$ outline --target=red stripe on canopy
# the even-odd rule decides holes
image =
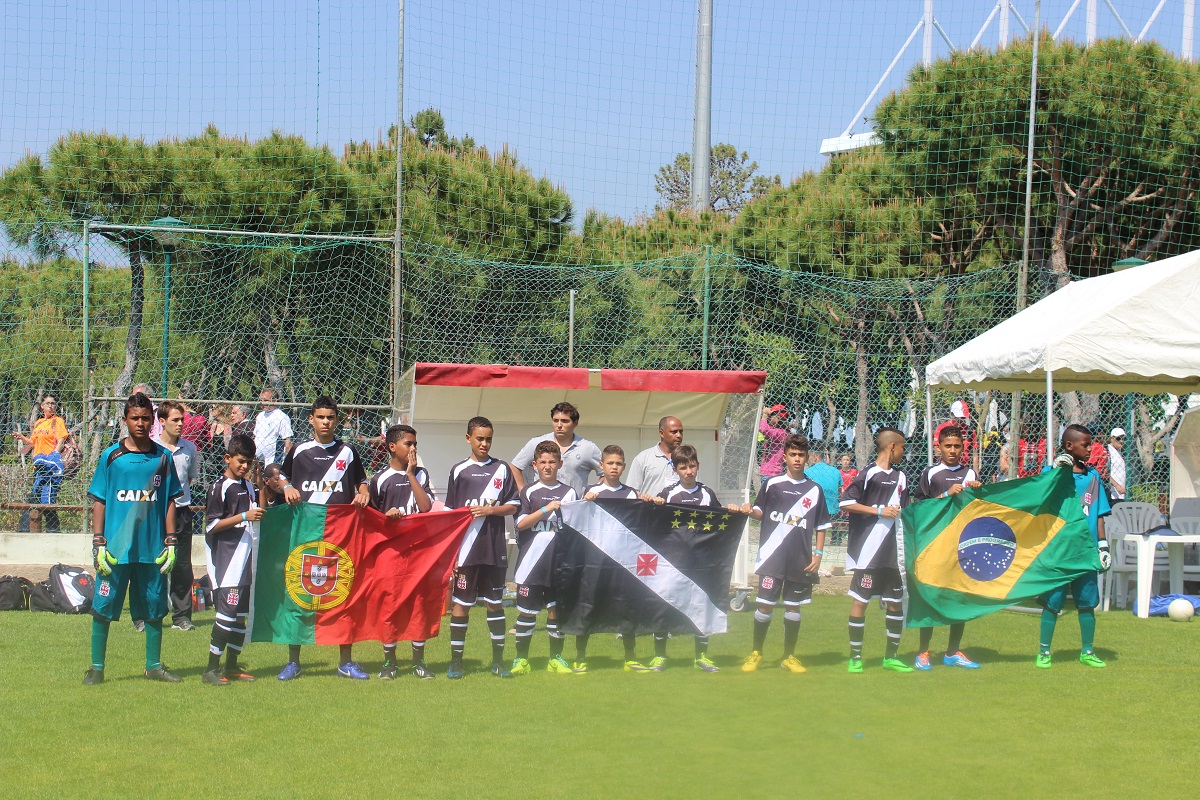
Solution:
[[[568,368],[492,365],[475,365],[432,363],[416,363],[415,368],[415,380],[418,385],[535,389],[587,390],[588,386],[588,370],[581,368]]]
[[[751,371],[657,370],[628,370],[606,369],[601,371],[601,389],[613,391],[689,392],[700,393],[758,393],[766,381],[766,372]]]

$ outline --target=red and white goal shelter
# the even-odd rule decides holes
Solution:
[[[400,420],[418,429],[419,453],[439,498],[444,497],[450,467],[469,455],[465,437],[467,420],[484,415],[494,424],[493,456],[510,461],[530,438],[550,432],[550,409],[559,402],[570,402],[580,410],[578,434],[602,447],[615,443],[625,450],[627,465],[639,451],[657,444],[659,420],[670,415],[683,421],[684,441],[697,449],[700,461],[699,479],[716,491],[722,502],[744,503],[751,498],[756,471],[757,422],[760,414],[766,373],[755,371],[691,371],[569,368],[493,365],[417,363],[403,374],[400,396],[409,400],[400,410]],[[744,531],[731,583],[740,588],[748,583],[748,541]]]

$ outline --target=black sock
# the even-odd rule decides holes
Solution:
[[[506,631],[506,618],[502,604],[487,605],[487,619],[492,645],[492,657],[493,663],[503,662]]]
[[[667,639],[668,637],[666,633],[654,633],[654,642],[655,656],[661,658],[666,658],[667,646]]]
[[[299,664],[301,645],[289,645],[289,662],[293,662]]]
[[[209,660],[207,670],[212,671],[219,669],[220,664],[221,652],[215,652],[210,648]]]
[[[215,670],[219,668],[220,664],[220,659],[228,641],[228,636],[229,632],[226,621],[219,618],[213,624],[211,635],[208,670]]]
[[[528,658],[530,646],[536,623],[536,616],[525,611],[520,611],[515,624],[515,637],[516,653],[518,658]]]
[[[698,658],[706,654],[708,648],[709,640],[707,636],[695,636],[695,657]]]
[[[921,627],[919,633],[919,644],[918,653],[926,653],[929,649],[933,632],[933,627]]]
[[[575,636],[576,654],[576,660],[579,662],[586,662],[586,654],[588,643],[590,638],[588,634],[583,634]]]
[[[383,648],[383,653],[385,662],[395,662],[397,655],[396,657],[397,643],[392,643],[390,644],[385,644]]]
[[[761,607],[756,608],[754,616],[753,639],[753,650],[761,654],[765,645],[765,641],[771,622],[773,609],[769,610],[765,610]]]
[[[886,658],[896,658],[903,629],[904,618],[902,612],[894,615],[890,610],[885,613],[885,620],[887,640]]]
[[[423,664],[424,662],[425,641],[414,641],[411,643],[412,651],[412,660],[413,664]]]
[[[852,658],[862,658],[862,651],[863,639],[865,628],[865,617],[861,616],[857,617],[851,615],[848,623],[849,631],[850,650]]]
[[[630,631],[622,634],[622,639],[626,661],[636,661],[636,634]]]
[[[339,645],[339,666],[342,666],[352,661],[352,645]]]
[[[789,610],[785,609],[784,616],[784,657],[786,658],[794,655],[796,645],[801,625],[802,617],[800,610]]]
[[[469,616],[466,615],[458,616],[452,613],[450,627],[450,639],[451,659],[452,663],[461,664],[465,647],[465,640],[468,626]]]
[[[548,619],[546,626],[549,639],[550,658],[560,657],[563,650],[565,640],[564,636],[560,633],[556,619]]]
[[[952,656],[961,650],[961,641],[965,628],[965,623],[955,623],[950,626],[949,639],[946,655]]]

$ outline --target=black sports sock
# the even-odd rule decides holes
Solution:
[[[865,617],[850,616],[848,621],[850,648],[851,656],[855,658],[862,658],[862,651],[863,639],[865,628]]]
[[[560,657],[563,650],[565,638],[559,631],[558,627],[557,620],[548,618],[546,626],[549,639],[550,658]]]
[[[667,648],[667,634],[663,633],[654,633],[654,641],[655,657],[666,658]]]
[[[590,636],[587,633],[582,635],[576,635],[575,639],[576,651],[576,660],[579,662],[586,662],[586,652]]]
[[[207,669],[210,671],[217,670],[220,666],[221,653],[217,652],[213,653],[210,647],[209,661]]]
[[[929,649],[933,632],[933,627],[921,627],[919,633],[919,644],[918,653],[926,653]]]
[[[707,652],[709,641],[708,636],[695,636],[695,657],[699,658]]]
[[[753,639],[753,650],[761,654],[765,645],[765,641],[772,619],[772,610],[765,611],[760,607],[755,610],[754,618]]]
[[[952,656],[961,650],[961,641],[965,628],[965,623],[955,623],[950,626],[949,639],[946,655]]]
[[[339,666],[342,666],[352,661],[352,645],[339,645]]]
[[[506,631],[506,619],[502,604],[488,604],[487,609],[487,619],[492,645],[492,657],[493,663],[503,662]]]
[[[411,643],[412,651],[412,664],[423,664],[424,662],[425,641],[414,641]]]
[[[395,662],[397,655],[397,643],[392,643],[388,644],[385,644],[383,648],[383,653],[385,662]]]
[[[289,645],[289,662],[294,662],[299,664],[301,645]]]
[[[450,638],[451,660],[454,663],[461,664],[465,647],[465,640],[467,632],[469,617],[466,615],[458,616],[452,614],[450,628]]]
[[[632,632],[626,632],[622,634],[622,640],[624,648],[625,661],[636,661],[636,634]]]
[[[885,615],[885,620],[887,640],[886,658],[896,658],[903,629],[903,614],[892,614],[889,610]]]
[[[523,611],[518,616],[515,625],[515,637],[516,653],[518,658],[528,658],[530,646],[536,622],[536,616]]]
[[[784,657],[786,658],[794,655],[802,620],[801,612],[798,610],[785,610],[784,617]]]

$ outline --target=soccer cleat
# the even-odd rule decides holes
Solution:
[[[413,663],[410,669],[413,675],[419,679],[424,680],[431,680],[436,677],[434,672],[423,662]]]
[[[907,665],[901,660],[897,658],[884,658],[882,664],[884,669],[902,673],[910,673],[914,671],[914,668]]]
[[[1091,651],[1090,651],[1080,653],[1079,660],[1081,664],[1094,668],[1104,668],[1108,665]]]
[[[161,665],[154,669],[145,671],[144,675],[149,679],[161,682],[174,683],[178,683],[182,682],[182,678],[169,671],[165,665]]]
[[[134,631],[140,633],[144,633],[144,620],[133,620],[132,624]]]
[[[337,673],[340,677],[357,680],[365,680],[369,679],[369,675],[365,672],[357,662],[351,661],[338,666]]]
[[[960,651],[950,655],[945,655],[943,659],[943,665],[948,666],[972,669],[977,669],[981,666],[967,657]]]
[[[580,662],[573,662],[572,666],[572,670],[574,674],[587,674],[588,670],[586,662],[578,661]]]
[[[378,676],[380,679],[387,680],[395,679],[398,675],[398,668],[395,662],[387,659],[382,666]]]
[[[490,666],[490,671],[493,676],[500,678],[512,678],[513,676],[511,672],[500,662],[495,662]]]
[[[666,663],[666,659],[663,657],[659,657],[655,656],[646,667],[651,671],[660,672],[664,671]]]
[[[228,678],[218,669],[211,669],[204,672],[202,676],[202,682],[216,686],[227,686],[230,682]]]
[[[926,651],[918,654],[914,662],[914,669],[921,671],[927,671],[931,670],[931,663],[928,651]]]
[[[757,651],[752,651],[752,653],[743,660],[741,670],[744,672],[755,672],[760,665],[763,659],[761,653]]]
[[[800,661],[800,660],[793,655],[792,655],[782,661],[780,665],[782,669],[794,674],[802,674],[807,672],[807,670]]]
[[[299,678],[301,674],[301,668],[298,662],[288,662],[278,675],[278,680],[285,681],[293,680]]]
[[[525,658],[518,657],[514,659],[510,671],[513,676],[521,675],[528,675],[531,671],[531,666],[529,661]]]
[[[447,674],[447,678],[451,680],[460,680],[464,677],[463,670],[463,666],[461,662],[451,661],[448,668]]]
[[[1051,668],[1052,664],[1051,654],[1048,652],[1039,652],[1035,661],[1035,666],[1040,669],[1047,669]]]
[[[694,659],[694,667],[706,673],[713,673],[721,671],[718,666],[708,658],[707,654],[703,654]]]
[[[849,659],[847,672],[853,674],[859,674],[863,672],[863,662],[861,656],[854,656]]]
[[[653,668],[646,666],[635,660],[631,660],[629,661],[625,661],[623,669],[627,672],[642,673],[642,674],[651,673],[655,671]]]
[[[247,671],[247,668],[240,666],[236,666],[231,668],[227,668],[224,672],[225,677],[230,681],[247,682],[253,682],[257,679]]]
[[[196,629],[196,625],[188,618],[184,618],[172,624],[172,629],[183,631],[191,631]]]
[[[96,685],[104,682],[104,673],[103,669],[89,668],[86,672],[83,681],[83,686]]]
[[[571,667],[560,654],[550,659],[546,668],[547,672],[558,674],[575,674]]]

